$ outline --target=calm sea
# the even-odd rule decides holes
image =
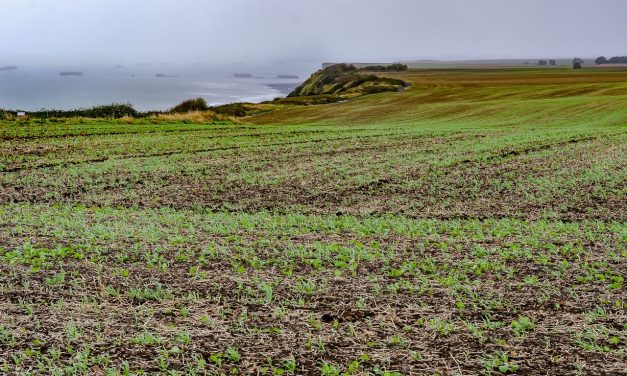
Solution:
[[[19,66],[15,69],[7,69],[0,64],[0,108],[31,111],[43,109],[74,109],[114,103],[130,103],[139,111],[158,110],[166,110],[187,99],[202,97],[211,105],[239,102],[258,102],[284,96],[321,66],[316,63],[283,63],[281,64],[257,65],[235,64],[218,67],[210,67],[202,64],[186,65],[158,64],[145,64],[98,66]],[[62,72],[79,72],[83,75],[61,75]],[[298,78],[279,78],[279,75],[298,76]],[[236,78],[237,75],[251,76],[244,78]]]

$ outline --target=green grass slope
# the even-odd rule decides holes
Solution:
[[[382,76],[401,79],[412,85],[399,93],[386,93],[356,98],[343,103],[311,107],[293,107],[270,112],[249,119],[256,124],[317,124],[340,125],[390,123],[398,125],[435,123],[441,125],[448,125],[456,122],[468,125],[479,123],[484,126],[507,124],[531,125],[535,122],[548,125],[565,124],[572,125],[582,121],[596,122],[607,120],[624,124],[626,109],[627,82],[625,70],[597,69],[574,71],[570,69],[450,69],[416,70],[394,73],[378,73]]]

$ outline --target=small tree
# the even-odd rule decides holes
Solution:
[[[556,65],[556,60],[551,59],[550,61],[549,59],[549,65],[554,66]]]
[[[540,61],[539,59],[537,64],[541,66],[545,66],[547,65],[547,61],[546,60],[542,60],[542,58]]]
[[[596,59],[595,60],[595,64],[599,65],[600,64],[607,64],[608,62],[608,60],[603,56],[601,56]]]
[[[574,58],[573,61],[573,69],[582,69],[583,65],[583,60],[580,58]]]

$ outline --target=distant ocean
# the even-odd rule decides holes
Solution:
[[[316,63],[288,63],[261,65],[234,64],[220,67],[212,67],[201,64],[185,65],[155,64],[112,65],[102,66],[87,65],[61,66],[3,66],[0,62],[0,109],[33,111],[43,109],[74,109],[114,103],[130,103],[139,111],[166,110],[187,99],[202,97],[211,105],[216,105],[237,102],[259,102],[285,96],[321,66]]]

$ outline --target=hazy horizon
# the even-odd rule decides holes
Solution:
[[[250,0],[180,0],[175,2],[164,0],[105,0],[94,2],[79,0],[62,0],[54,2],[42,0],[0,0],[0,11],[5,16],[0,26],[0,65],[17,64],[57,64],[69,62],[112,64],[169,63],[233,64],[237,62],[268,63],[287,60],[311,62],[334,61],[363,61],[513,59],[586,57],[627,55],[624,37],[627,33],[627,24],[622,20],[627,12],[627,2],[620,0],[601,0],[594,2],[580,0],[552,1],[529,0],[524,2],[484,0],[475,1],[449,0],[439,2],[399,0],[385,3],[370,0],[320,1],[306,3],[283,0],[254,1]]]

